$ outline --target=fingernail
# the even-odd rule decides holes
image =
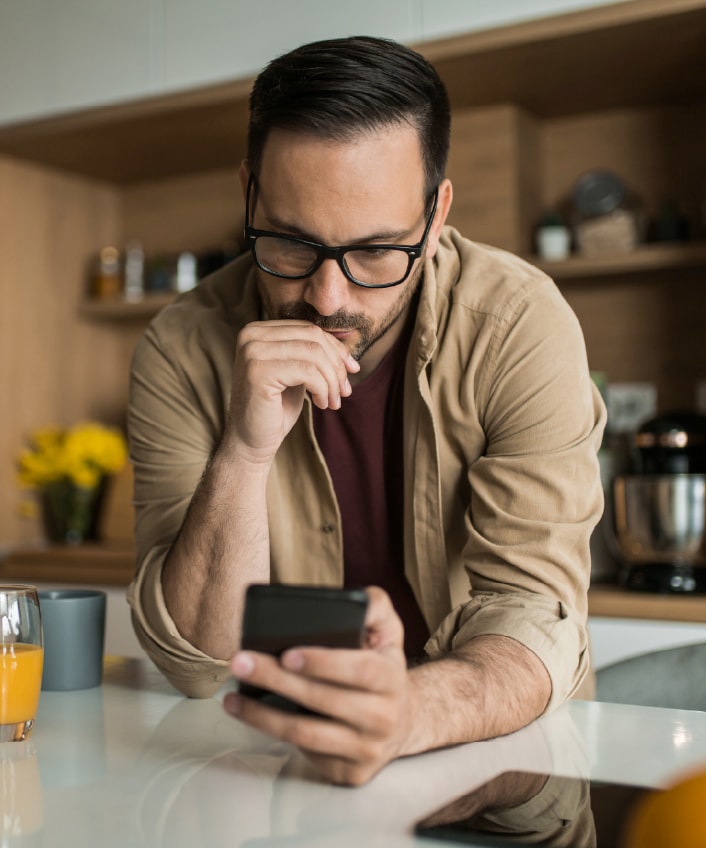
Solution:
[[[240,712],[241,702],[239,696],[231,693],[225,697],[223,702],[226,712],[233,716],[238,716]]]
[[[301,652],[296,650],[291,650],[284,653],[281,658],[281,664],[289,670],[296,671],[300,671],[304,666],[304,658]]]
[[[231,669],[234,675],[239,678],[246,677],[250,675],[254,668],[254,662],[251,656],[246,653],[241,652],[236,654],[231,662]]]
[[[351,394],[352,392],[352,387],[348,379],[346,379],[343,386],[342,393],[347,396]]]
[[[352,355],[348,354],[347,363],[350,369],[356,372],[360,371],[360,364]]]

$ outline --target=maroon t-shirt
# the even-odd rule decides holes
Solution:
[[[354,387],[351,397],[343,398],[341,410],[314,410],[313,416],[315,432],[331,475],[342,518],[344,565],[344,580],[347,587],[373,585],[381,586],[389,595],[405,627],[405,651],[408,658],[420,655],[429,632],[412,591],[404,575],[403,534],[403,455],[402,450],[404,365],[412,324],[408,321],[408,327],[371,376]]]

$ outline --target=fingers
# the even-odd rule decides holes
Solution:
[[[365,589],[369,598],[365,622],[366,630],[366,647],[379,650],[392,646],[402,649],[404,642],[404,629],[401,621],[395,610],[387,593],[378,586],[370,586]]]
[[[297,747],[310,759],[320,773],[334,782],[349,785],[358,785],[367,781],[386,761],[379,750],[381,744],[378,740],[366,739],[351,726],[324,719],[290,714],[241,696],[228,694],[224,700],[224,708],[230,713],[254,728]]]
[[[236,679],[277,693],[313,711],[361,728],[372,722],[363,715],[367,709],[374,715],[378,706],[371,701],[367,707],[364,701],[371,695],[385,696],[396,688],[395,676],[390,674],[390,663],[386,658],[366,650],[337,650],[314,648],[302,648],[285,652],[280,661],[268,655],[246,651],[237,653],[230,665]],[[400,666],[401,675],[407,674],[403,660]]]
[[[303,321],[266,321],[252,323],[243,328],[237,338],[227,425],[221,447],[233,457],[258,466],[268,465],[300,415],[306,392],[310,393],[313,404],[322,409],[339,409],[342,397],[350,396],[351,388],[348,375],[358,372],[359,366],[340,341],[313,324]]]
[[[369,647],[351,650],[308,647],[289,649],[279,658],[252,651],[241,651],[231,660],[231,669],[236,679],[278,694],[318,714],[314,716],[287,713],[240,694],[225,696],[224,705],[227,711],[254,728],[299,747],[323,775],[334,782],[355,785],[363,784],[402,750],[411,728],[412,694],[403,648],[403,628],[385,592],[374,587],[367,590],[370,600],[366,620]]]
[[[333,686],[343,687],[347,690],[384,693],[393,685],[389,675],[389,663],[386,657],[366,649],[353,649],[349,650],[308,647],[291,649],[282,654],[279,667],[294,672],[296,677],[322,681]]]
[[[353,359],[340,341],[313,324],[303,321],[267,321],[250,324],[241,331],[238,338],[238,354],[247,370],[249,366],[257,385],[269,386],[273,391],[282,391],[289,387],[302,385],[310,392],[313,401],[319,408],[340,408],[340,398],[350,395],[351,391],[348,374],[359,371],[359,364]]]
[[[253,654],[248,658],[253,669],[247,680],[259,686],[269,682],[269,688],[318,713],[314,716],[285,712],[239,694],[227,695],[224,701],[225,709],[232,715],[256,729],[300,748],[323,775],[334,782],[355,785],[365,782],[396,755],[401,745],[400,733],[406,733],[401,707],[405,700],[399,696],[405,691],[404,673],[395,691],[366,691],[341,687],[291,674],[280,668],[278,673],[271,674],[277,661],[263,655]],[[380,680],[392,680],[389,674],[380,676]],[[239,667],[235,659],[232,667]],[[358,650],[359,654],[372,652]]]
[[[371,695],[383,699],[404,689],[406,685],[407,669],[403,648],[403,627],[386,593],[377,587],[367,589],[370,598],[366,618],[367,640],[376,645],[375,649],[334,649],[318,647],[300,647],[287,650],[279,658],[252,651],[240,651],[231,662],[232,673],[238,679],[277,693],[312,710],[361,727],[374,726],[380,722],[379,705]]]

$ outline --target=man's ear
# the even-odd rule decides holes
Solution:
[[[247,160],[243,159],[241,162],[238,173],[244,200],[245,200],[247,192],[247,188],[250,175],[250,168]]]
[[[451,181],[446,177],[439,185],[437,207],[434,219],[429,234],[427,242],[426,256],[430,258],[434,256],[437,250],[441,231],[446,222],[453,200],[453,189]]]

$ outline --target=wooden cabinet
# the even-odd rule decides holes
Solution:
[[[700,644],[706,642],[706,598],[697,596],[652,595],[623,589],[613,585],[599,583],[592,586],[589,592],[589,630],[594,668],[598,669],[622,660],[645,653],[690,644]]]
[[[36,537],[37,527],[18,518],[13,459],[28,430],[48,422],[67,423],[89,416],[123,424],[130,353],[147,320],[164,301],[124,304],[85,303],[86,262],[101,246],[140,237],[147,253],[209,249],[242,228],[242,203],[236,170],[244,152],[249,78],[159,98],[0,128],[0,284],[4,298],[0,322],[0,380],[4,421],[0,431],[0,539],[18,541]],[[448,85],[453,107],[452,150],[449,171],[456,190],[451,222],[472,238],[532,256],[532,232],[542,211],[558,203],[584,169],[606,166],[618,172],[654,215],[662,200],[674,199],[689,216],[694,232],[701,228],[706,186],[706,157],[702,154],[706,127],[706,0],[636,0],[523,24],[463,35],[421,45]],[[657,383],[659,407],[691,405],[695,382],[706,378],[706,347],[702,344],[706,297],[706,250],[702,244],[639,248],[634,254],[588,262],[577,258],[548,267],[583,324],[591,368],[606,372],[611,381],[648,380]]]

